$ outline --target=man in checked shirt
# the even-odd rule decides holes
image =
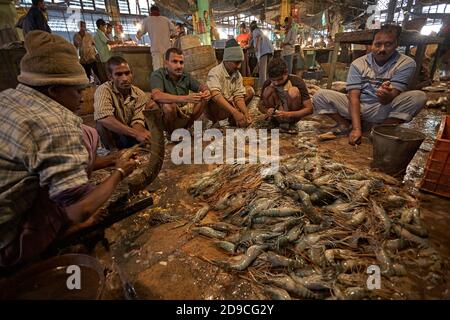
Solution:
[[[120,181],[134,170],[136,163],[133,159],[120,157],[110,159],[105,165],[115,165],[111,175],[100,184],[96,186],[89,184],[88,173],[95,165],[95,150],[98,137],[97,132],[82,127],[82,120],[73,113],[80,107],[82,91],[89,83],[83,68],[79,63],[75,47],[60,36],[40,31],[31,31],[25,38],[26,54],[21,61],[21,72],[18,77],[19,85],[14,89],[8,89],[0,93],[0,186],[0,269],[13,266],[30,261],[39,256],[47,248],[61,237],[97,223],[101,215],[97,211],[109,198]]]

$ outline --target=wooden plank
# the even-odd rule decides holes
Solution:
[[[433,60],[432,69],[431,67],[430,74],[431,79],[432,81],[434,76],[435,70],[436,72],[438,58],[437,57],[435,53]],[[441,48],[442,44],[439,44],[437,49],[436,52],[437,53],[439,53]]]
[[[444,39],[444,38],[441,37],[425,36],[419,34],[413,33],[415,34],[404,34],[402,33],[399,40],[399,45],[404,46],[402,45],[412,44],[416,45],[421,44],[438,44],[443,43]]]
[[[374,35],[376,31],[377,30],[365,30],[363,31],[359,31],[340,33],[335,34],[335,39],[336,43],[338,41],[342,43],[351,43],[370,44],[373,40]]]
[[[415,87],[418,83],[419,81],[419,77],[421,70],[421,68],[426,46],[423,44],[421,44],[417,46],[416,54],[415,55],[416,67],[414,75],[411,82],[409,86],[409,89],[415,89]]]
[[[369,30],[350,32],[341,33],[337,33],[335,37],[338,42],[344,43],[367,44],[372,44],[375,33],[379,30],[373,30]],[[422,44],[436,44],[443,43],[444,39],[440,37],[424,36],[417,32],[411,31],[403,31],[400,36],[399,45],[403,46],[409,44],[415,45]]]
[[[338,55],[340,47],[340,43],[338,40],[336,43],[335,41],[335,46],[333,52],[332,59],[330,65],[330,71],[328,76],[327,89],[331,89],[332,84],[334,77]]]

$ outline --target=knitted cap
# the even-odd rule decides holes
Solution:
[[[223,56],[223,61],[243,61],[244,59],[244,54],[242,49],[235,39],[231,39],[226,42],[226,44]]]
[[[89,81],[83,68],[79,62],[76,48],[70,43],[66,41],[63,37],[38,30],[27,33],[25,40],[26,53],[20,63],[20,67],[21,71],[18,77],[19,82],[32,86],[60,85],[77,86],[88,85]]]

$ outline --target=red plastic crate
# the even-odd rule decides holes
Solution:
[[[445,116],[442,121],[435,143],[427,161],[423,178],[421,184],[421,190],[422,190],[446,197],[450,197],[450,116]]]

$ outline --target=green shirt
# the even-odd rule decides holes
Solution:
[[[199,92],[200,88],[200,83],[196,80],[191,77],[188,73],[184,72],[179,81],[175,82],[169,78],[169,75],[167,69],[163,67],[156,70],[151,74],[150,79],[150,85],[152,89],[158,89],[162,92],[174,95],[188,95],[190,91]]]
[[[108,46],[108,39],[104,33],[102,31],[98,29],[94,38],[96,48],[98,52],[100,59],[100,61],[104,63],[108,61],[108,59],[112,56],[110,50]]]

